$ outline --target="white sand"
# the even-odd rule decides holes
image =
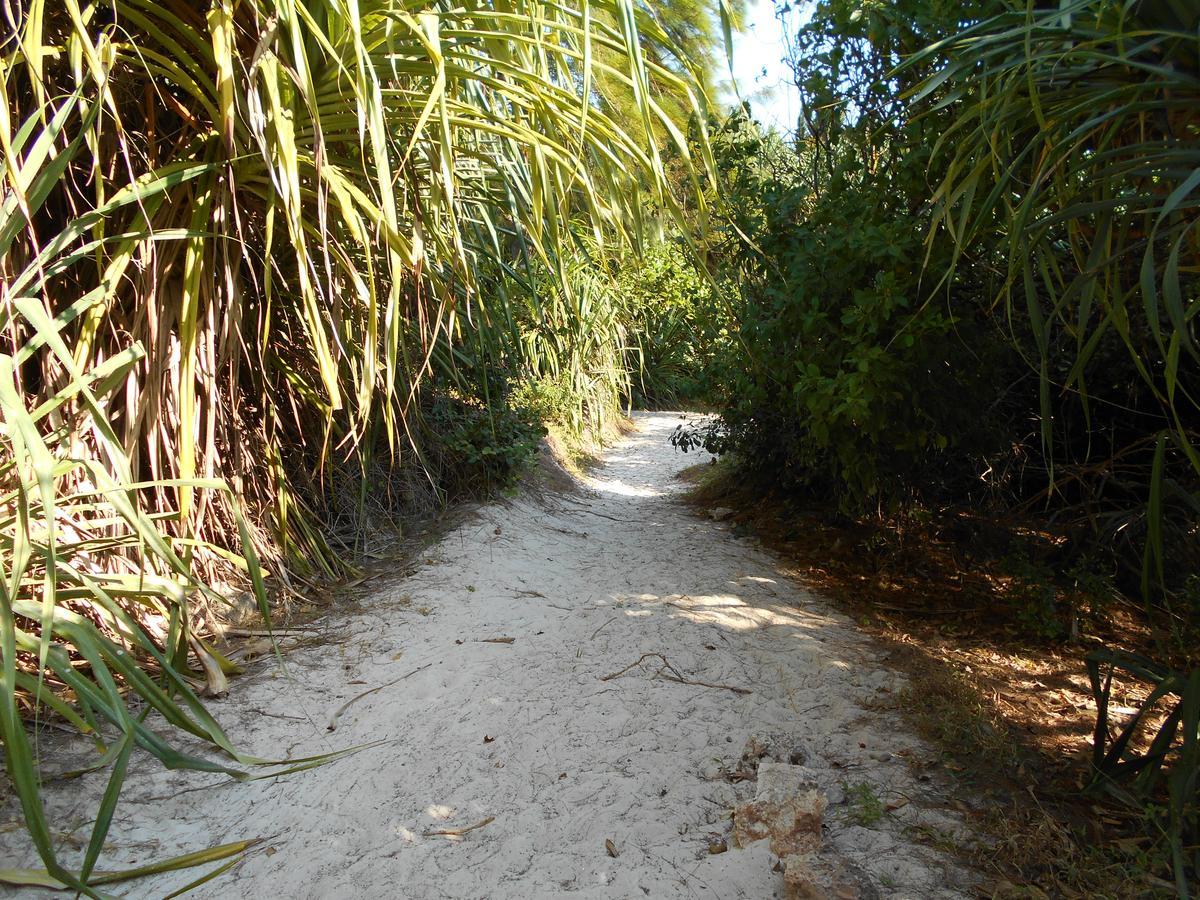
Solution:
[[[949,858],[913,840],[914,826],[954,833],[963,829],[936,785],[913,776],[909,762],[932,757],[891,710],[904,680],[876,662],[877,648],[823,601],[779,574],[770,556],[678,503],[675,473],[699,459],[676,453],[666,440],[680,417],[647,413],[579,493],[491,505],[428,552],[415,573],[386,583],[359,611],[327,621],[327,642],[288,654],[289,681],[270,660],[212,708],[239,746],[260,756],[307,755],[375,741],[385,742],[309,772],[246,784],[139,765],[122,800],[102,868],[163,857],[241,838],[266,838],[237,867],[195,892],[200,897],[528,898],[575,894],[590,897],[773,897],[783,882],[764,843],[710,856],[709,843],[729,834],[731,807],[754,792],[754,781],[727,781],[749,736],[791,731],[831,797],[825,825],[828,851],[867,872],[883,897],[963,897],[969,878]],[[46,789],[57,825],[87,813],[104,781],[96,776]],[[863,783],[884,800],[911,800],[869,827],[858,823],[844,787]],[[663,680],[649,661],[615,680],[601,680],[647,653],[661,653],[688,679],[752,688],[750,695]],[[200,869],[124,886],[130,897],[160,897],[199,876]],[[329,716],[350,698],[423,666],[428,667],[349,706],[329,734]],[[492,822],[459,838],[425,835],[428,830],[470,826],[490,817]],[[17,834],[0,834],[0,856],[13,856]],[[478,641],[512,636],[511,644]]]

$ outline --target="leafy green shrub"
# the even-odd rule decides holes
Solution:
[[[863,4],[849,0],[822,0],[796,37],[795,76],[804,98],[802,132],[793,147],[757,126],[743,109],[711,129],[724,231],[706,252],[734,288],[732,338],[707,371],[723,409],[719,424],[684,441],[738,454],[777,482],[834,500],[854,512],[891,512],[917,501],[1045,510],[1078,555],[1088,549],[1121,589],[1163,608],[1200,567],[1200,406],[1187,384],[1195,381],[1196,241],[1195,13],[1088,0],[1041,12],[1005,2]],[[1088,76],[1061,90],[1058,52]],[[1165,53],[1174,61],[1161,80],[1144,77]],[[1046,52],[1026,58],[1025,27]],[[1169,109],[1146,132],[1143,108]],[[1113,116],[1091,117],[1106,97],[1114,102]],[[1042,116],[1039,104],[1055,104],[1056,118]],[[1148,36],[1143,44],[1122,38],[1134,32]],[[1030,156],[1028,141],[1046,149]]]
[[[573,394],[570,379],[568,373],[561,373],[557,376],[547,376],[526,379],[514,389],[511,397],[513,405],[528,410],[538,421],[548,424],[566,426],[571,422],[580,403],[580,399]]]
[[[577,435],[590,431],[598,432],[617,415],[631,394],[631,375],[627,359],[628,314],[608,271],[594,265],[586,254],[580,253],[555,274],[536,266],[525,278],[510,273],[504,285],[512,300],[511,328],[506,337],[506,353],[513,361],[512,384],[525,384],[526,398],[557,423]]]
[[[1016,621],[1028,633],[1036,637],[1050,639],[1063,637],[1068,631],[1065,613],[1059,601],[1060,589],[1056,581],[1053,568],[1026,555],[1012,555],[1001,561],[1000,567],[1009,581],[1003,595],[1013,608]]]
[[[615,286],[626,306],[632,359],[634,402],[640,406],[691,405],[708,402],[712,395],[712,361],[728,346],[729,334],[724,300],[716,296],[711,282],[677,242],[662,242],[651,246],[638,258],[632,259],[620,269]]]
[[[864,173],[858,160],[861,144],[850,141],[834,161],[828,188],[812,195],[797,166],[778,165],[772,158],[791,152],[753,135],[758,127],[741,112],[725,123],[713,140],[719,166],[739,185],[751,184],[760,191],[755,209],[745,203],[732,222],[754,242],[735,247],[730,257],[742,288],[736,308],[738,340],[713,369],[729,397],[720,424],[702,440],[717,452],[733,450],[782,481],[836,498],[852,508],[882,502],[893,507],[914,494],[944,494],[947,451],[968,452],[988,443],[989,422],[961,400],[996,370],[984,370],[969,338],[982,329],[975,317],[957,315],[930,297],[923,280],[926,223],[913,200],[923,189],[924,160],[904,157],[877,172]],[[766,152],[766,160],[745,157]]]
[[[1093,742],[1093,766],[1096,774],[1092,789],[1109,791],[1118,798],[1135,806],[1149,803],[1146,813],[1158,822],[1170,845],[1178,897],[1190,897],[1189,886],[1200,873],[1200,682],[1200,671],[1177,672],[1140,654],[1104,649],[1087,654],[1087,669],[1097,713]],[[1113,676],[1117,671],[1133,676],[1148,686],[1149,694],[1132,717],[1123,721],[1110,720]],[[1146,730],[1153,730],[1153,738],[1145,749],[1140,749],[1136,739]],[[1156,715],[1160,720],[1154,728],[1147,727]]]
[[[545,432],[535,411],[523,406],[513,407],[498,401],[490,407],[450,390],[440,390],[433,393],[423,417],[431,436],[429,453],[436,453],[438,458],[437,470],[453,495],[489,493],[509,486],[536,452],[540,440]]]

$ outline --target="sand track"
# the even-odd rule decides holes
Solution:
[[[825,826],[828,850],[866,872],[883,897],[962,897],[967,876],[950,859],[916,840],[918,834],[946,837],[963,831],[947,797],[910,765],[933,755],[903,728],[895,708],[903,679],[877,662],[878,648],[820,599],[779,574],[770,555],[678,503],[676,472],[698,460],[676,453],[666,441],[678,416],[642,413],[634,434],[607,453],[603,465],[576,494],[523,499],[484,507],[425,554],[416,573],[381,584],[362,609],[331,622],[326,643],[289,654],[287,678],[271,664],[240,680],[213,711],[241,747],[261,756],[303,755],[380,742],[308,773],[244,784],[141,766],[131,778],[110,837],[105,869],[248,837],[266,838],[237,867],[195,892],[200,897],[528,898],[569,894],[590,897],[773,897],[782,885],[764,844],[711,856],[708,844],[729,834],[731,807],[754,792],[754,784],[724,779],[750,736],[791,731],[831,798]],[[104,785],[97,777],[46,788],[58,824],[84,813]],[[129,897],[161,897],[198,876],[196,869],[126,886]],[[684,679],[748,688],[750,694],[665,680],[655,658],[605,681],[644,654],[662,654]],[[866,795],[909,802],[872,823],[857,799]],[[345,702],[386,683],[342,710],[331,734],[328,721]],[[17,837],[0,834],[0,852],[9,857]],[[488,823],[459,836],[434,833],[468,827]]]

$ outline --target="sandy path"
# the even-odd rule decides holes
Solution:
[[[268,839],[233,870],[198,890],[196,896],[529,898],[572,893],[590,897],[773,897],[782,885],[765,845],[710,856],[708,843],[729,833],[729,809],[754,791],[754,782],[730,783],[723,778],[752,734],[792,731],[830,795],[825,834],[829,850],[863,869],[885,897],[959,897],[964,875],[944,856],[908,838],[916,827],[951,833],[960,827],[933,785],[912,775],[907,761],[931,756],[889,710],[903,682],[872,659],[877,650],[845,618],[778,573],[772,559],[716,522],[699,519],[677,501],[675,473],[698,459],[676,453],[666,442],[678,416],[639,415],[638,432],[611,450],[583,492],[488,506],[426,554],[416,573],[384,586],[361,610],[330,624],[329,643],[289,654],[290,681],[271,666],[238,681],[213,711],[245,750],[265,756],[304,755],[375,741],[382,743],[310,772],[245,785],[146,768],[132,779],[118,812],[105,865],[178,853],[248,836]],[[687,678],[754,688],[750,695],[669,682],[644,665],[615,680],[601,680],[647,653],[662,653]],[[863,783],[881,798],[913,801],[867,827],[844,787]],[[196,877],[197,870],[138,883],[128,895],[158,898]],[[328,733],[329,715],[348,699],[424,666],[413,676],[354,702]],[[49,790],[59,823],[67,819],[79,787]],[[425,835],[431,829],[470,826],[490,817],[492,822],[459,838]],[[511,644],[478,641],[511,636]]]

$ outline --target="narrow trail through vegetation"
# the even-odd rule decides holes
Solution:
[[[238,681],[214,712],[245,751],[269,757],[300,756],[365,745],[353,755],[296,775],[244,784],[135,763],[108,840],[114,863],[160,858],[242,838],[264,838],[236,868],[200,888],[194,896],[533,897],[570,893],[600,897],[771,897],[782,887],[765,842],[714,854],[729,837],[731,808],[755,794],[754,780],[737,775],[747,740],[781,734],[828,794],[823,853],[867,877],[883,897],[961,897],[970,881],[952,858],[928,847],[931,838],[967,840],[952,800],[925,771],[934,755],[903,727],[896,709],[903,679],[879,664],[875,647],[843,616],[781,574],[771,557],[680,503],[678,472],[697,460],[669,446],[677,414],[640,414],[633,434],[612,449],[578,492],[517,499],[485,507],[423,555],[414,573],[381,585],[357,612],[322,624],[323,642],[287,655],[285,675],[270,658],[260,671]],[[59,823],[87,817],[104,777],[46,786],[46,799]],[[195,869],[132,884],[129,896],[160,897],[198,877]]]

